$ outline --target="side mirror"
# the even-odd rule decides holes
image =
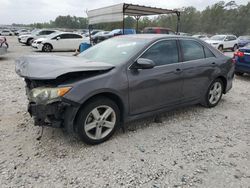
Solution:
[[[229,39],[227,38],[223,41],[229,41]]]
[[[131,68],[136,69],[151,69],[155,67],[155,65],[154,61],[153,61],[149,59],[144,58],[140,58],[136,61],[138,62],[135,62]]]
[[[60,40],[62,38],[58,37],[57,36],[56,40]]]

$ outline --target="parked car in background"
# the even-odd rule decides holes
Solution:
[[[234,72],[234,64],[231,58],[226,56],[203,41],[194,38],[169,35],[158,35],[143,34],[139,35],[122,35],[102,42],[86,50],[77,57],[43,56],[33,56],[23,57],[16,61],[16,71],[19,76],[23,77],[26,83],[26,89],[29,102],[28,111],[34,119],[35,125],[45,125],[55,127],[63,127],[71,133],[76,134],[85,142],[89,144],[98,144],[110,138],[118,127],[125,122],[158,114],[164,111],[200,103],[207,107],[213,107],[218,104],[223,94],[227,93],[232,87]]]
[[[95,34],[96,35],[91,36],[93,43],[96,44],[102,41],[104,35],[105,37],[107,35],[111,32],[109,31],[101,31]]]
[[[99,36],[98,35],[98,40],[101,41],[103,41],[107,39],[111,38],[115,36],[123,35],[124,34],[125,35],[136,34],[136,30],[134,29],[124,29],[124,33],[123,33],[123,29],[115,29],[109,32],[110,33],[103,34]]]
[[[235,67],[235,74],[241,76],[245,73],[246,73],[250,74],[250,43],[249,43],[243,47],[239,48],[239,50],[238,51],[234,53]]]
[[[33,40],[40,38],[45,37],[51,34],[52,33],[56,32],[56,30],[51,30],[43,29],[41,30],[35,30],[30,34],[25,35],[21,35],[18,37],[18,41],[21,43],[25,44],[29,46],[32,44]]]
[[[3,55],[7,53],[7,50],[9,46],[7,42],[7,39],[4,37],[0,37],[0,55]]]
[[[180,32],[179,31],[178,35],[183,36],[192,36],[190,33]]]
[[[17,31],[14,33],[14,34],[18,36],[20,35],[29,34],[31,33],[31,31],[27,29],[22,29]]]
[[[202,40],[209,40],[209,37],[207,35],[197,34],[196,35],[192,35],[192,37],[198,38]]]
[[[217,49],[221,51],[229,49],[233,51],[236,51],[238,48],[238,40],[236,36],[234,35],[215,35],[210,38],[211,39],[206,40],[207,43],[211,45]]]
[[[44,52],[59,51],[70,51],[74,50],[79,49],[80,44],[83,42],[83,37],[82,35],[70,32],[56,32],[54,33],[53,33],[44,38],[41,38],[34,40],[33,44],[32,42],[32,47],[36,49]]]
[[[6,29],[5,29],[3,30],[1,30],[0,33],[1,36],[11,36],[15,34],[10,30]]]
[[[91,33],[90,31],[91,36],[92,36],[99,32],[104,31],[102,30],[91,30]],[[86,37],[89,37],[89,32],[87,32],[83,35]]]
[[[247,45],[248,44],[250,44],[250,35],[246,36],[242,36],[238,37],[238,45],[239,47],[243,47]]]
[[[146,34],[172,34],[172,35],[176,34],[174,31],[168,28],[158,27],[147,27],[143,29],[143,33]]]

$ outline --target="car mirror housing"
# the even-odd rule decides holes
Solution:
[[[133,65],[131,68],[134,69],[151,69],[155,67],[155,62],[149,59],[143,58],[139,58]]]
[[[57,36],[56,40],[60,40],[62,38],[58,37]]]

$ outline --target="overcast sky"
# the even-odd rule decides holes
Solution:
[[[85,11],[93,9],[125,2],[130,3],[148,6],[152,6],[171,9],[175,8],[179,8],[187,6],[193,6],[200,10],[219,1],[220,0],[206,0],[208,1],[200,0],[124,0],[62,0],[0,0],[0,8],[1,6],[0,15],[0,24],[24,23],[25,24],[37,22],[48,22],[49,20],[53,20],[59,15],[72,15],[81,17],[86,16]],[[236,0],[236,4],[247,4],[248,0]]]

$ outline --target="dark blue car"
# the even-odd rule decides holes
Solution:
[[[250,44],[250,36],[241,36],[239,37],[238,38],[238,45],[239,47],[243,47],[247,45],[248,44]]]
[[[244,75],[242,74],[246,73],[250,74],[250,43],[248,44],[244,47],[240,48],[239,49],[238,51],[234,53],[234,59],[236,64],[235,69],[235,74],[238,75]]]

